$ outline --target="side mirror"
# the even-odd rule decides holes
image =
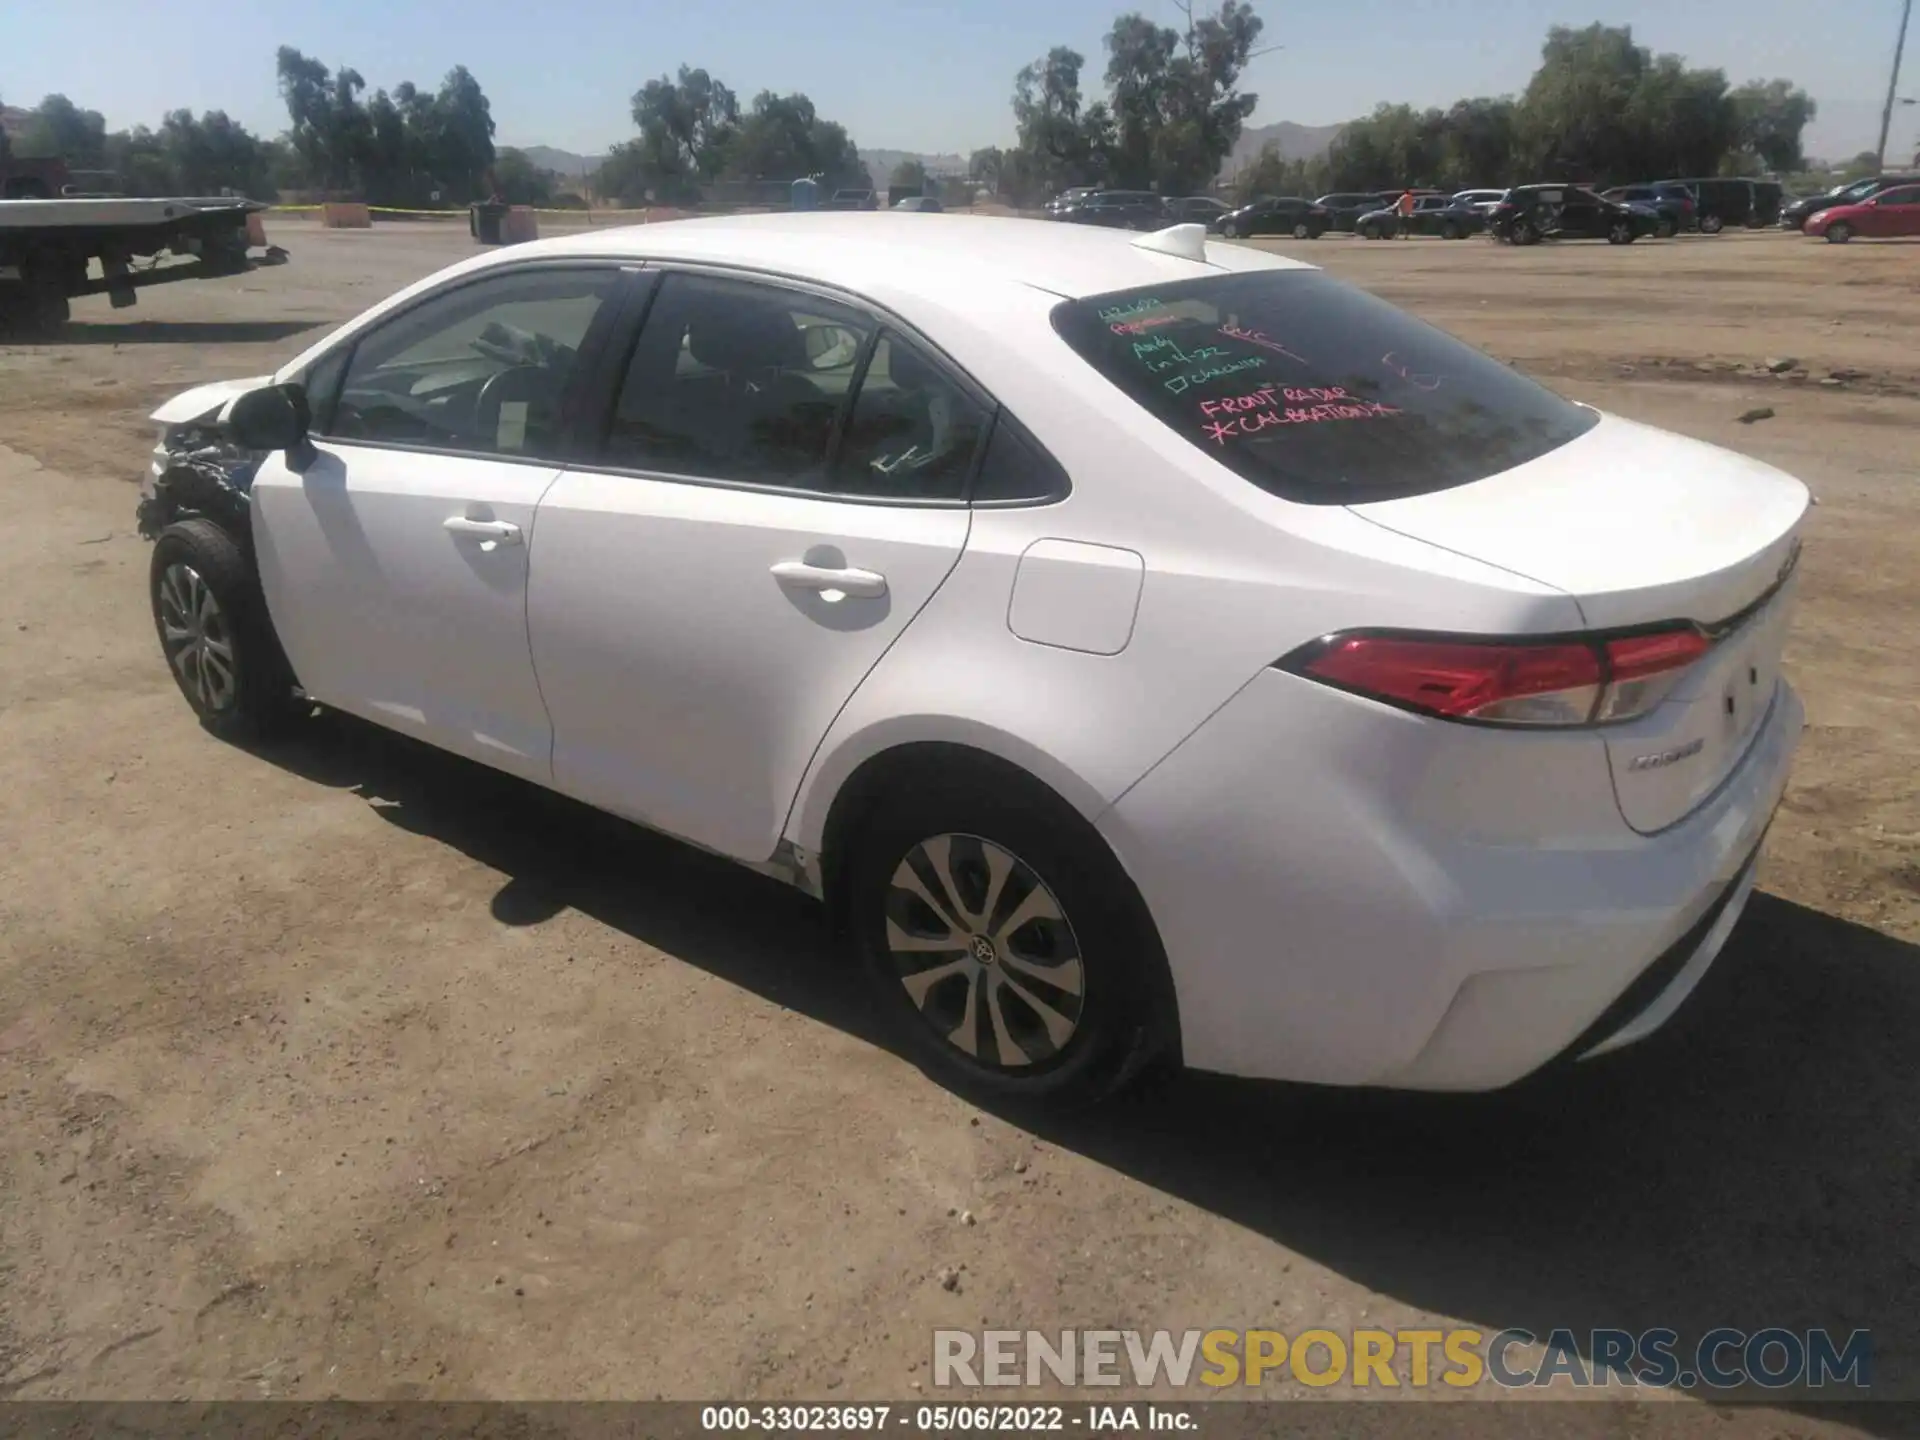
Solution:
[[[243,393],[230,403],[223,418],[224,425],[234,440],[244,448],[259,450],[289,450],[306,438],[311,422],[311,412],[304,386],[295,382],[261,388]]]

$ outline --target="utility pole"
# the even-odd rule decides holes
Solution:
[[[1887,146],[1893,111],[1895,106],[1906,35],[1912,10],[1913,0],[1903,0],[1903,14],[1890,77],[1878,143],[1876,173],[1884,172]]]

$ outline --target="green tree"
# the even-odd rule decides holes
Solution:
[[[1782,78],[1765,81],[1750,81],[1733,91],[1732,100],[1736,119],[1738,144],[1768,170],[1778,173],[1793,173],[1805,163],[1802,141],[1804,129],[1817,115],[1817,105],[1806,93]]]
[[[1006,162],[1006,154],[998,147],[983,147],[972,152],[968,160],[968,175],[971,180],[985,185],[989,193],[998,194]]]
[[[499,193],[511,204],[545,206],[552,200],[557,177],[554,172],[537,167],[524,152],[513,148],[502,148],[496,155],[493,171]]]
[[[106,126],[100,112],[82,109],[63,94],[52,94],[45,97],[34,110],[20,137],[16,149],[21,158],[60,158],[73,168],[102,168],[106,155]]]
[[[1233,177],[1233,192],[1239,203],[1245,204],[1267,196],[1302,196],[1310,198],[1324,192],[1323,177],[1316,174],[1317,162],[1285,158],[1275,144],[1268,142],[1253,159]]]
[[[364,147],[359,142],[366,116],[357,98],[365,83],[357,71],[343,68],[337,76],[327,66],[292,47],[282,45],[275,54],[278,85],[290,117],[289,143],[303,164],[308,182],[334,191],[351,188]]]
[[[869,185],[857,148],[842,125],[821,119],[811,99],[800,92],[784,96],[764,90],[755,97],[749,110],[742,117],[727,154],[726,174],[734,179],[787,180],[817,175],[827,189]]]
[[[740,121],[739,105],[734,92],[703,69],[681,65],[676,80],[664,76],[647,82],[632,98],[632,114],[646,152],[657,168],[659,180],[688,184],[718,175],[725,166],[728,150]]]
[[[1876,151],[1868,150],[1859,152],[1842,166],[1842,182],[1869,177],[1876,174],[1879,168],[1879,156]]]
[[[1070,185],[1091,183],[1107,175],[1115,133],[1112,114],[1104,102],[1084,107],[1079,82],[1085,61],[1081,53],[1060,45],[1016,74],[1013,104],[1018,143],[1008,162],[1011,176],[1023,200]]]
[[[1245,0],[1224,0],[1216,14],[1197,17],[1184,5],[1184,32],[1157,25],[1135,12],[1119,16],[1105,40],[1110,59],[1105,73],[1114,120],[1113,169],[1121,184],[1156,187],[1169,194],[1204,189],[1220,172],[1258,98],[1237,88],[1264,23]]]
[[[924,191],[929,190],[930,184],[925,164],[917,159],[908,158],[901,161],[893,169],[889,178],[889,187],[893,189],[918,189]]]

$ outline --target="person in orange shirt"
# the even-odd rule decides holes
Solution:
[[[1411,190],[1406,190],[1401,196],[1397,205],[1399,220],[1397,231],[1397,238],[1407,238],[1411,232],[1411,221],[1415,208],[1415,198]]]

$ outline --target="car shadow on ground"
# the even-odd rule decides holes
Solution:
[[[1874,1393],[1920,1398],[1920,947],[1764,893],[1757,896],[1701,990],[1667,1029],[1628,1051],[1492,1096],[1454,1097],[1318,1090],[1191,1075],[1168,1079],[1096,1113],[1061,1120],[996,1106],[1008,1120],[1151,1186],[1264,1235],[1373,1291],[1486,1329],[1571,1330],[1581,1341],[1595,1328],[1675,1329],[1688,1344],[1713,1327],[1872,1330]],[[532,925],[569,906],[743,988],[891,1050],[815,904],[780,884],[511,779],[347,718],[323,715],[297,737],[258,753],[322,784],[355,788],[390,822],[450,845],[509,877],[492,904],[501,924]],[[1867,1404],[1845,1419],[1876,1434],[1912,1433],[1912,1408]]]
[[[52,345],[237,344],[275,342],[334,323],[322,320],[220,321],[144,321],[102,322],[75,321],[40,343]]]

